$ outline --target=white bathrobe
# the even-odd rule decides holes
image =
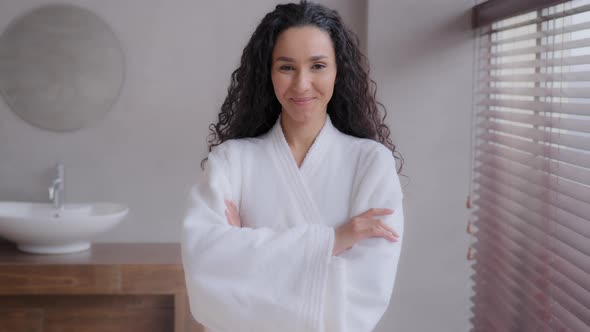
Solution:
[[[306,156],[302,165],[298,167],[283,134],[279,119],[269,132],[259,137],[226,141],[210,153],[202,176],[191,192],[189,209],[183,225],[182,255],[191,311],[195,319],[214,332],[371,332],[387,309],[394,284],[403,235],[402,194],[393,156],[385,146],[372,140],[356,138],[342,133],[333,126],[329,116]],[[382,238],[371,238],[363,240],[337,256],[332,256],[335,228],[371,208],[394,208],[395,214],[381,218],[401,236],[396,243]],[[239,210],[243,228],[230,226],[226,218],[224,198],[233,201]]]

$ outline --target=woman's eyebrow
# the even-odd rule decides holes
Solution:
[[[279,57],[274,61],[294,62],[295,62],[295,60],[291,58],[282,56]]]
[[[318,55],[310,57],[310,61],[316,61],[326,58],[328,58],[328,56],[324,55]]]
[[[326,58],[328,58],[328,56],[324,55],[314,55],[316,56],[311,56],[309,59],[309,61],[317,61]],[[283,56],[281,56],[277,58],[276,59],[275,61],[294,62],[296,61],[292,58]]]

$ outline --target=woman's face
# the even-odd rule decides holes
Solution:
[[[275,95],[282,106],[283,116],[300,123],[324,120],[328,103],[332,96],[336,77],[337,68],[334,50],[331,39],[328,33],[316,27],[310,26],[288,28],[278,36],[272,55],[272,79]]]

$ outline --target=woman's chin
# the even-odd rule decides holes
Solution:
[[[291,120],[295,122],[301,123],[310,122],[321,120],[323,121],[325,117],[326,112],[324,111],[311,108],[297,108],[289,110],[283,110],[283,114],[285,114]]]

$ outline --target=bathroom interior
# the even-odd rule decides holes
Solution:
[[[179,243],[189,192],[201,174],[201,162],[207,155],[207,137],[227,91],[230,75],[237,65],[244,45],[263,15],[284,1],[271,0],[241,1],[144,0],[64,0],[0,0],[0,271],[0,331],[202,331],[202,327],[191,317],[184,284]],[[474,302],[478,280],[474,266],[478,260],[471,195],[474,191],[474,111],[478,110],[477,100],[480,36],[474,25],[474,10],[483,0],[315,0],[338,11],[348,26],[355,32],[370,64],[370,74],[377,84],[377,98],[389,111],[385,121],[405,162],[400,179],[404,194],[405,237],[390,306],[374,331],[480,331],[493,331],[494,322],[474,318],[477,310],[487,310]],[[576,302],[580,311],[568,310],[572,324],[557,321],[573,331],[590,326],[588,299]],[[589,222],[590,201],[577,205]],[[19,222],[8,214],[20,214],[28,223]],[[588,113],[580,120],[585,126],[590,120]],[[495,0],[501,12],[506,1]],[[546,7],[558,1],[538,1]],[[587,262],[581,273],[589,278]],[[48,246],[47,238],[61,240]]]

